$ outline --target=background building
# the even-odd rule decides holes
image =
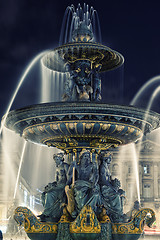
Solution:
[[[126,212],[130,210],[133,206],[134,201],[139,199],[137,193],[139,190],[141,207],[147,208],[151,208],[155,211],[156,215],[156,221],[155,225],[160,229],[160,168],[160,145],[155,142],[145,138],[142,142],[139,142],[134,145],[130,144],[114,151],[113,159],[110,168],[111,173],[113,178],[117,178],[121,180],[121,186],[126,193],[126,198],[124,206],[124,211]],[[136,167],[135,161],[139,155],[139,161]],[[139,186],[137,188],[137,182]]]

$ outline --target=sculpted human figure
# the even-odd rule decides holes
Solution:
[[[69,76],[65,83],[65,87],[64,91],[63,100],[66,101],[79,100],[81,101],[86,100],[90,100],[90,95],[93,91],[93,90],[90,84],[91,82],[91,62],[87,60],[79,60],[75,62],[74,65],[72,64],[67,63],[66,66],[66,71],[69,72]]]
[[[75,182],[73,188],[74,188],[75,204],[75,210],[72,214],[73,218],[74,217],[80,212],[84,205],[85,205],[89,204],[96,213],[98,202],[99,204],[99,194],[98,177],[99,179],[98,170],[96,164],[91,162],[90,152],[85,150],[80,153],[79,159],[79,163],[73,162],[70,167],[69,174],[69,181],[71,185],[73,174],[73,166],[75,169]]]
[[[78,74],[79,73],[75,70],[73,70],[72,71],[71,66],[68,62],[65,67],[66,68],[66,72],[70,73],[69,74],[69,76],[66,80],[64,90],[63,101],[70,101],[74,100],[75,97],[76,99],[76,90],[75,92],[76,85],[75,80]]]
[[[67,181],[67,172],[69,167],[67,163],[64,162],[64,155],[63,153],[53,154],[53,158],[56,164],[56,173],[55,180],[53,183],[49,183],[45,188],[43,193],[42,194],[42,203],[44,207],[44,210],[42,214],[37,217],[40,217],[41,221],[58,221],[62,213],[61,208],[61,204],[66,202],[65,190],[65,186]]]
[[[109,166],[111,162],[112,156],[110,153],[104,152],[99,155],[100,164],[99,169],[99,183],[101,191],[102,203],[105,208],[106,208],[109,215],[112,220],[112,221],[116,221],[118,222],[122,220],[123,218],[123,208],[121,199],[122,191],[120,191],[120,181],[116,178],[113,180],[111,177],[110,171],[109,170]]]
[[[127,216],[128,221],[131,221],[132,219],[141,208],[140,205],[139,201],[136,200],[134,203],[134,205],[131,211],[130,211],[126,213],[126,218]]]
[[[102,152],[99,156],[100,165],[99,166],[99,179],[100,185],[106,185],[110,183],[111,181],[111,174],[109,168],[110,162],[111,164],[112,157],[111,153],[106,152]]]

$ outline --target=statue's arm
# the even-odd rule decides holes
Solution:
[[[66,174],[67,174],[70,166],[68,166],[70,165],[66,163],[65,162],[64,167]]]
[[[93,163],[93,169],[92,174],[94,181],[93,181],[95,185],[98,183],[99,179],[99,173],[96,163]]]
[[[67,185],[70,185],[72,182],[73,172],[73,168],[74,166],[76,170],[77,166],[76,163],[77,162],[73,161],[68,169],[67,174]]]
[[[56,171],[56,174],[55,179],[57,183],[59,180],[59,175],[58,177],[59,173],[60,172]]]

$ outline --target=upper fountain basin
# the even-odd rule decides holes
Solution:
[[[66,71],[65,67],[66,63],[72,63],[74,68],[74,63],[79,60],[88,60],[94,65],[98,64],[102,65],[100,72],[110,71],[119,67],[124,64],[124,59],[122,55],[108,47],[98,43],[92,42],[75,42],[71,43],[68,43],[59,47],[48,53],[42,58],[42,62],[44,66],[52,70],[60,72],[66,72]]]

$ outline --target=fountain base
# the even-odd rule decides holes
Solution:
[[[58,223],[46,222],[41,222],[28,208],[24,207],[20,207],[16,208],[14,217],[18,224],[24,224],[25,231],[30,239],[35,240],[71,240],[95,240],[99,239],[104,240],[135,240],[139,238],[143,232],[144,222],[149,226],[153,223],[155,219],[155,215],[152,209],[146,208],[139,210],[133,217],[129,222],[123,223],[112,223],[107,215],[101,216],[96,216],[94,212],[91,207],[88,205],[84,206],[80,213],[75,220],[70,220],[67,215],[63,214],[60,219]]]

